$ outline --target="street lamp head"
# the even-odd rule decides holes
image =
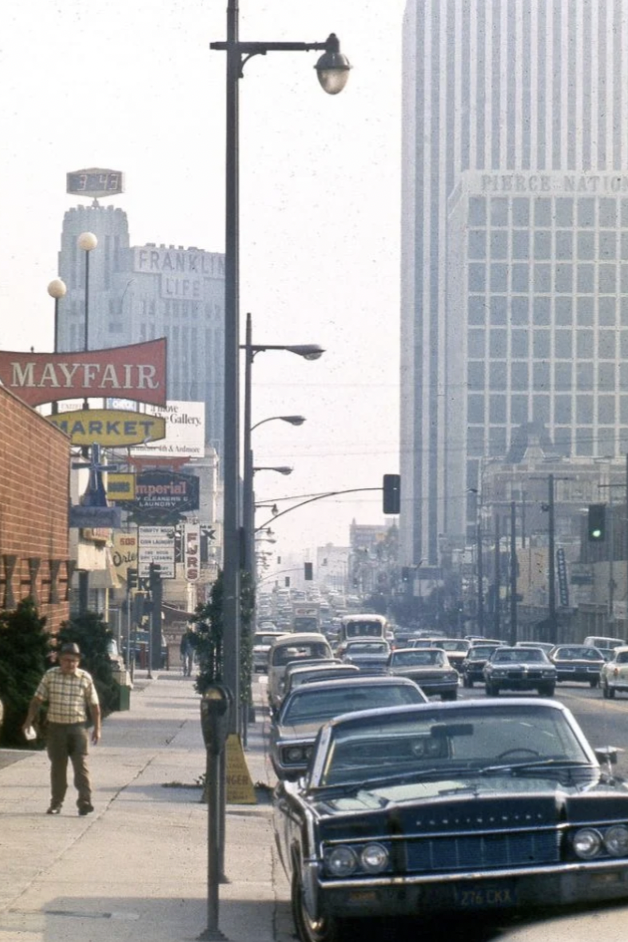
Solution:
[[[49,295],[56,300],[60,299],[65,296],[67,289],[66,285],[62,279],[57,278],[50,282],[47,289]]]
[[[82,232],[77,239],[77,244],[79,248],[86,252],[90,252],[97,247],[98,240],[95,234],[90,232]]]
[[[297,415],[289,415],[285,416],[279,416],[278,418],[283,421],[288,423],[294,426],[301,426],[306,420],[305,416]]]
[[[347,57],[340,52],[340,42],[337,36],[333,33],[327,38],[325,51],[317,62],[315,67],[320,84],[324,91],[329,94],[334,95],[342,91],[347,83],[351,66]]]
[[[286,466],[264,466],[260,467],[253,467],[253,473],[257,473],[259,471],[273,471],[279,473],[283,475],[289,475],[293,472],[293,468]]]
[[[321,357],[325,350],[318,345],[314,344],[307,344],[305,345],[293,345],[285,347],[286,350],[302,357],[307,360],[315,360]]]

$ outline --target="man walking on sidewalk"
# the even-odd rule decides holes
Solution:
[[[87,762],[88,746],[87,722],[89,716],[93,723],[91,741],[95,744],[99,741],[101,733],[101,718],[99,702],[93,679],[89,673],[79,668],[80,652],[78,645],[71,643],[62,645],[59,658],[59,666],[48,670],[41,680],[31,701],[23,727],[24,731],[33,724],[43,704],[47,704],[46,750],[51,763],[51,803],[47,813],[53,815],[60,813],[67,788],[67,763],[70,758],[74,771],[74,783],[78,793],[77,807],[79,815],[87,815],[94,810],[91,801],[91,786]]]

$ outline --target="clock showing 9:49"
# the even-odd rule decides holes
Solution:
[[[122,172],[108,169],[90,168],[67,173],[67,180],[66,189],[67,193],[97,198],[115,195],[123,192],[123,176]]]

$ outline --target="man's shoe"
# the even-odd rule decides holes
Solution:
[[[86,804],[79,806],[78,813],[81,816],[85,816],[93,812],[95,810],[91,804]]]
[[[62,806],[61,804],[51,804],[46,813],[49,815],[57,815],[60,813]]]

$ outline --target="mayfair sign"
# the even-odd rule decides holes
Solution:
[[[0,383],[30,406],[72,398],[107,397],[116,396],[139,402],[166,406],[166,338],[104,350],[71,353],[41,354],[18,352],[0,352]]]
[[[67,434],[74,445],[89,445],[96,443],[105,447],[124,447],[165,438],[166,433],[165,418],[130,411],[118,410],[80,410],[47,416],[48,421]]]

